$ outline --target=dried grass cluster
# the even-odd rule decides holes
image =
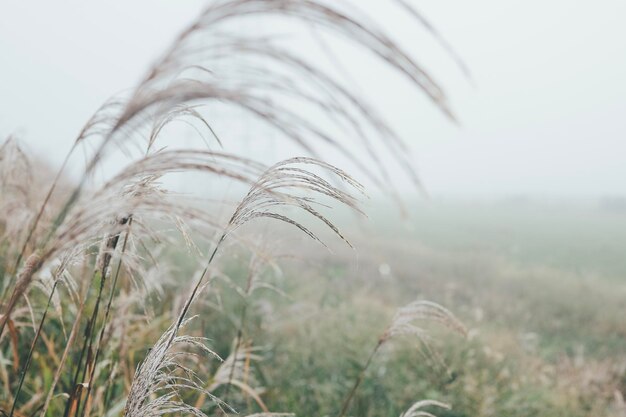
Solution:
[[[192,368],[201,352],[219,360],[204,338],[181,334],[191,309],[214,274],[213,260],[223,242],[245,224],[258,219],[274,219],[290,224],[321,243],[319,235],[286,209],[297,208],[349,242],[323,211],[328,204],[341,204],[358,212],[363,187],[347,173],[321,160],[320,143],[345,156],[360,168],[361,173],[393,193],[393,182],[374,145],[378,142],[417,183],[405,145],[369,104],[306,56],[284,46],[277,35],[240,32],[236,23],[247,20],[281,19],[306,25],[348,39],[376,56],[408,79],[448,116],[452,117],[446,96],[434,78],[372,21],[348,4],[318,0],[215,0],[170,46],[130,94],[107,101],[84,126],[62,167],[46,191],[29,176],[31,164],[14,139],[7,139],[0,149],[0,290],[0,346],[14,355],[12,363],[0,362],[0,410],[7,416],[40,415],[86,416],[123,414],[129,417],[172,415],[206,416],[208,412],[227,414],[235,410],[214,395],[219,386],[237,386],[262,402],[256,390],[243,381],[244,368],[255,356],[238,335],[232,354],[217,368],[210,384]],[[156,264],[154,251],[170,237],[155,230],[155,223],[172,223],[191,244],[190,229],[209,240],[217,236],[204,267],[183,299],[172,305],[172,323],[134,370],[128,354],[134,336],[142,333],[148,308],[144,301],[159,285],[149,265]],[[170,124],[181,120],[220,145],[227,145],[229,138],[218,136],[202,107],[214,104],[233,106],[300,146],[310,157],[292,158],[270,166],[222,150],[161,148]],[[192,204],[163,187],[159,181],[169,173],[195,171],[245,184],[249,189],[226,224],[212,209]],[[463,328],[443,307],[421,303],[402,309],[380,343],[401,332],[423,336],[410,320],[432,319],[458,330]],[[91,181],[100,165],[119,148],[131,154],[134,147],[142,150],[126,166],[101,184]],[[62,174],[78,149],[87,150],[88,159],[78,184],[65,181]],[[54,372],[41,384],[31,376],[33,360],[49,354]],[[441,39],[427,22],[403,0],[397,3]],[[348,138],[353,138],[369,157],[365,161],[356,157]],[[429,415],[420,406],[436,403],[417,403],[406,416]],[[316,125],[307,115],[312,108],[326,121]],[[251,279],[243,293],[249,297],[257,282]],[[267,411],[259,416],[278,416]],[[128,382],[117,385],[116,377]]]

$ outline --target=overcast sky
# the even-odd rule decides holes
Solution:
[[[414,0],[414,4],[426,15],[465,60],[474,76],[471,84],[425,32],[411,32],[400,24],[394,25],[395,16],[383,0],[367,0],[365,6],[374,5],[375,15],[392,28],[392,32],[445,86],[462,126],[454,126],[435,111],[422,96],[403,93],[401,84],[378,77],[375,68],[344,63],[370,97],[374,97],[403,136],[411,143],[418,169],[431,194],[489,195],[518,194],[588,196],[626,193],[626,2],[619,0],[574,1],[568,0],[482,1]],[[147,67],[207,2],[203,1],[104,0],[51,2],[26,0],[0,2],[0,136],[15,133],[36,153],[58,165],[85,121],[106,98],[135,84]]]

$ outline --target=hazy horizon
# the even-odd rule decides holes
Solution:
[[[365,9],[376,16],[446,88],[461,126],[449,122],[420,94],[404,91],[402,81],[382,76],[377,66],[362,66],[359,57],[350,57],[341,62],[357,87],[365,91],[411,146],[417,168],[429,193],[434,196],[485,197],[522,195],[584,199],[626,194],[626,166],[623,162],[626,146],[623,142],[625,130],[626,57],[619,53],[626,47],[626,32],[621,19],[626,13],[626,3],[606,0],[587,4],[565,2],[501,2],[486,0],[460,4],[451,2],[414,2],[464,60],[472,73],[472,81],[467,80],[457,66],[426,31],[397,19],[397,8],[371,1],[362,2]],[[111,95],[132,87],[150,65],[207,2],[194,0],[184,4],[159,1],[82,3],[74,0],[63,4],[13,2],[0,4],[0,55],[4,56],[0,79],[0,136],[15,134],[39,157],[58,167],[85,120]],[[244,128],[227,138],[231,147],[249,147],[253,139]],[[264,160],[277,157],[275,137],[260,148]],[[407,180],[398,176],[398,188],[407,193],[413,190]],[[369,186],[371,195],[378,192]]]

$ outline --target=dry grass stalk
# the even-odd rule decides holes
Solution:
[[[453,118],[445,93],[432,76],[373,22],[344,4],[320,0],[215,0],[177,39],[128,97],[110,99],[88,120],[40,202],[32,202],[12,169],[30,170],[7,162],[6,154],[23,156],[10,139],[0,147],[0,187],[16,198],[0,207],[3,216],[28,201],[29,212],[20,222],[20,229],[9,228],[5,218],[0,218],[0,235],[15,238],[8,251],[15,260],[15,268],[4,268],[10,279],[2,283],[0,335],[41,269],[64,259],[74,259],[90,253],[94,245],[102,244],[99,257],[93,264],[87,257],[78,263],[82,270],[74,280],[68,266],[71,262],[61,261],[59,274],[75,307],[74,321],[41,413],[45,416],[77,335],[85,308],[91,308],[91,314],[86,314],[86,330],[66,405],[65,416],[89,414],[92,408],[91,395],[100,349],[112,301],[111,297],[98,333],[100,307],[110,266],[127,219],[132,215],[139,229],[148,230],[151,222],[168,215],[182,231],[181,222],[192,221],[222,235],[209,257],[205,268],[177,317],[139,367],[131,384],[125,415],[138,417],[177,413],[205,416],[198,408],[184,404],[177,392],[189,388],[208,396],[219,406],[223,404],[202,388],[202,381],[179,360],[187,356],[177,349],[185,345],[211,353],[202,339],[178,335],[190,308],[202,289],[208,268],[225,238],[253,219],[275,219],[294,226],[318,242],[323,243],[314,231],[283,211],[292,207],[318,220],[349,245],[348,240],[321,211],[328,199],[360,212],[354,192],[363,194],[363,187],[348,174],[318,159],[307,157],[287,159],[268,168],[258,162],[224,152],[158,149],[157,143],[170,123],[177,120],[190,121],[223,144],[198,105],[203,104],[230,105],[271,127],[315,157],[323,146],[343,155],[380,186],[393,192],[393,184],[376,147],[377,142],[419,184],[405,146],[393,130],[370,106],[308,57],[286,47],[274,36],[260,36],[239,32],[237,22],[250,18],[283,20],[309,25],[346,38],[370,52],[411,81],[446,115]],[[251,189],[236,208],[226,227],[213,214],[169,197],[157,183],[164,175],[182,171],[198,171],[248,184]],[[126,149],[141,141],[146,144],[141,156],[99,187],[91,187],[89,182],[97,167],[115,148]],[[75,150],[92,146],[82,177],[65,197],[59,190],[61,176]],[[415,307],[404,312],[379,345],[396,334],[419,333],[405,320],[428,318],[445,322],[445,314]],[[237,347],[225,380],[228,385],[236,383]],[[361,161],[345,138],[353,138],[369,157]],[[315,109],[325,122],[319,124],[297,108]],[[414,9],[408,9],[419,22],[438,36]],[[234,54],[240,59],[238,68],[228,69],[229,61]],[[48,306],[54,301],[57,280],[48,297]],[[92,283],[99,276],[100,284],[92,298]],[[33,318],[33,327],[42,329],[48,308],[38,326]],[[130,270],[134,255],[124,257]],[[32,342],[29,358],[39,337],[39,331]],[[11,413],[17,412],[17,395]]]
[[[172,325],[161,337],[148,354],[135,373],[124,411],[124,415],[130,417],[150,417],[163,414],[180,412],[203,417],[207,416],[199,408],[186,404],[179,399],[179,390],[192,390],[206,395],[220,407],[224,405],[207,390],[202,387],[202,383],[193,370],[184,365],[182,360],[189,355],[184,351],[176,351],[175,347],[190,346],[199,349],[219,359],[218,355],[205,346],[206,339],[187,336],[178,336],[178,332],[189,320],[184,320],[181,324]]]
[[[309,171],[293,166],[299,164],[307,164],[323,168],[338,176],[351,186],[360,190],[360,185],[344,172],[328,164],[309,158],[294,158],[275,165],[267,170],[253,186],[235,210],[222,235],[208,259],[207,264],[183,307],[176,321],[153,348],[136,373],[129,397],[129,405],[125,415],[136,417],[148,416],[148,411],[162,408],[204,415],[197,407],[185,404],[175,400],[178,396],[176,388],[196,390],[210,396],[215,402],[216,398],[210,394],[211,389],[205,391],[196,383],[191,383],[192,379],[183,384],[166,385],[165,392],[158,401],[147,401],[149,394],[156,391],[167,377],[167,372],[161,370],[171,368],[170,348],[181,340],[178,331],[186,322],[186,315],[199,293],[210,266],[218,250],[228,235],[238,228],[251,221],[260,218],[273,218],[295,226],[320,243],[320,239],[300,223],[275,211],[285,206],[297,207],[320,220],[341,238],[347,242],[336,227],[311,206],[317,202],[312,196],[303,197],[293,193],[307,191],[331,198],[350,207],[359,210],[355,198],[333,186],[321,177]],[[248,386],[235,379],[237,366],[242,366],[242,360],[236,356],[237,348],[234,355],[218,373],[212,386],[213,389],[222,384],[235,384],[254,397],[259,404],[263,404],[259,397]]]
[[[344,400],[339,417],[345,416],[358,389],[365,376],[368,369],[381,347],[395,337],[405,335],[412,336],[416,336],[420,342],[428,345],[429,337],[428,332],[421,327],[417,326],[415,322],[423,321],[436,323],[444,326],[464,336],[467,334],[465,327],[450,311],[435,303],[427,301],[415,301],[399,309],[394,316],[389,326],[381,336],[362,367],[351,389]]]

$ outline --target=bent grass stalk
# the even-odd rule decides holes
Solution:
[[[111,259],[112,259],[112,252],[116,249],[119,238],[119,233],[117,233],[107,238],[100,254],[100,264],[94,275],[94,280],[99,274],[100,283],[94,307],[90,318],[85,328],[84,334],[83,345],[77,364],[76,371],[71,388],[71,393],[68,399],[64,415],[66,417],[73,411],[75,415],[78,415],[80,408],[80,401],[84,384],[77,381],[84,381],[86,375],[91,362],[93,339],[100,305]],[[129,220],[125,218],[120,221],[123,225]],[[85,364],[81,365],[86,353]],[[95,366],[95,362],[92,366]]]
[[[237,330],[236,339],[233,355],[233,363],[236,363],[239,350],[241,346],[243,335],[243,331],[245,323],[248,305],[248,298],[250,295],[250,293],[254,276],[254,272],[252,269],[249,273],[248,279],[246,285],[244,302],[240,316],[239,326]],[[231,384],[234,376],[235,366],[232,366],[230,370],[228,379],[223,397],[223,401],[227,403],[228,396],[230,389]]]
[[[130,230],[132,223],[132,215],[128,217],[127,228],[121,250],[119,259],[111,287],[110,293],[105,312],[105,314],[96,348],[92,367],[87,387],[87,391],[85,401],[85,405],[83,408],[83,416],[87,407],[86,405],[89,401],[90,395],[93,387],[93,383],[96,367],[100,353],[104,336],[107,326],[110,313],[111,307],[117,284],[120,272],[124,254],[126,251]]]
[[[89,292],[90,286],[88,286],[86,291],[81,298],[80,304],[73,324],[64,350],[61,359],[54,376],[53,381],[50,387],[40,414],[40,417],[45,417],[54,393],[55,388],[59,381],[66,362],[79,330],[83,311],[84,311],[86,299],[86,294]]]
[[[356,393],[359,387],[362,382],[369,367],[380,348],[384,344],[384,340],[382,337],[371,352],[366,361],[362,367],[351,389],[342,403],[342,407],[337,417],[344,417],[347,412]]]
[[[428,334],[426,330],[414,324],[417,321],[427,321],[439,324],[452,330],[464,336],[468,335],[464,325],[448,310],[438,304],[427,301],[415,301],[397,310],[390,324],[380,337],[376,345],[361,369],[351,389],[347,395],[339,412],[338,417],[344,417],[349,409],[351,403],[366,373],[374,358],[384,344],[393,338],[404,335],[407,336],[416,336],[420,342],[428,347]]]
[[[15,283],[6,285],[1,296],[0,337],[20,299],[26,292],[38,270],[72,245],[79,247],[102,233],[97,223],[115,211],[106,191],[132,182],[142,175],[158,177],[177,170],[201,170],[254,185],[236,210],[209,258],[165,341],[165,352],[173,344],[193,302],[205,283],[211,264],[226,235],[251,220],[260,218],[279,220],[295,226],[310,237],[323,244],[313,232],[302,224],[276,210],[280,205],[300,209],[322,222],[349,244],[333,223],[321,214],[311,199],[287,193],[284,188],[297,188],[326,196],[359,211],[354,198],[315,175],[290,164],[311,164],[330,171],[354,189],[362,192],[362,187],[345,173],[325,163],[308,158],[294,158],[274,165],[255,182],[259,165],[234,155],[221,154],[223,161],[211,166],[204,160],[185,160],[184,156],[173,154],[152,166],[138,164],[144,171],[132,172],[94,194],[102,198],[91,205],[83,202],[87,189],[87,179],[114,144],[121,146],[143,135],[141,129],[150,121],[157,122],[149,138],[146,155],[150,153],[157,137],[165,125],[181,116],[187,115],[200,120],[220,143],[212,127],[193,106],[203,103],[220,103],[234,106],[278,131],[311,155],[319,154],[311,142],[322,142],[344,155],[377,184],[390,188],[389,175],[369,140],[379,137],[389,155],[418,182],[404,147],[391,128],[354,95],[322,69],[285,49],[270,38],[257,38],[240,32],[229,33],[225,25],[251,16],[259,18],[281,18],[307,22],[353,41],[405,76],[453,121],[444,91],[430,75],[375,24],[332,4],[316,0],[285,0],[260,2],[255,0],[215,0],[174,42],[161,59],[152,67],[127,100],[113,99],[103,105],[84,126],[48,190],[32,222],[24,223],[25,241],[16,243]],[[101,265],[84,264],[77,311],[65,349],[42,409],[45,415],[69,353],[81,328],[84,310],[93,304],[91,313],[86,320],[83,342],[74,374],[64,415],[88,416],[90,398],[122,260],[118,264],[98,338],[97,333],[110,263],[121,233],[117,232],[105,242]],[[50,206],[64,169],[77,146],[91,136],[98,136],[102,140],[86,162],[84,173],[52,215],[45,234],[39,239],[46,207]],[[313,120],[271,96],[272,91],[279,96],[287,95],[324,112],[332,124],[358,139],[371,160],[361,162],[353,149]],[[12,404],[11,415],[18,413],[17,402],[39,338],[44,336],[43,327],[57,284],[56,280],[27,357]],[[341,411],[345,414],[372,360],[383,342],[379,341],[360,373]],[[176,205],[154,204],[159,198],[147,195],[139,202],[147,212],[164,213]],[[243,56],[241,68],[214,73],[204,65],[228,68],[220,63],[230,56]],[[243,306],[234,353],[235,361],[241,347],[248,302]],[[452,53],[447,44],[414,9],[408,10]],[[316,87],[314,93],[298,86],[303,75]],[[199,37],[211,40],[205,45],[195,44]],[[233,379],[234,367],[230,372],[226,395]],[[201,75],[182,72],[194,67]],[[24,261],[26,254],[32,246],[34,252]],[[248,82],[256,88],[245,88]],[[220,227],[208,221],[217,231]],[[99,277],[99,289],[94,288]]]
[[[18,385],[11,408],[9,413],[9,417],[13,417],[17,404],[18,399],[25,379],[26,373],[31,363],[33,353],[42,331],[43,326],[45,322],[51,303],[53,296],[58,284],[58,280],[56,278],[55,280],[49,296],[47,302],[44,312],[39,323],[40,323],[35,334],[28,352],[26,360],[20,374],[20,379]]]

